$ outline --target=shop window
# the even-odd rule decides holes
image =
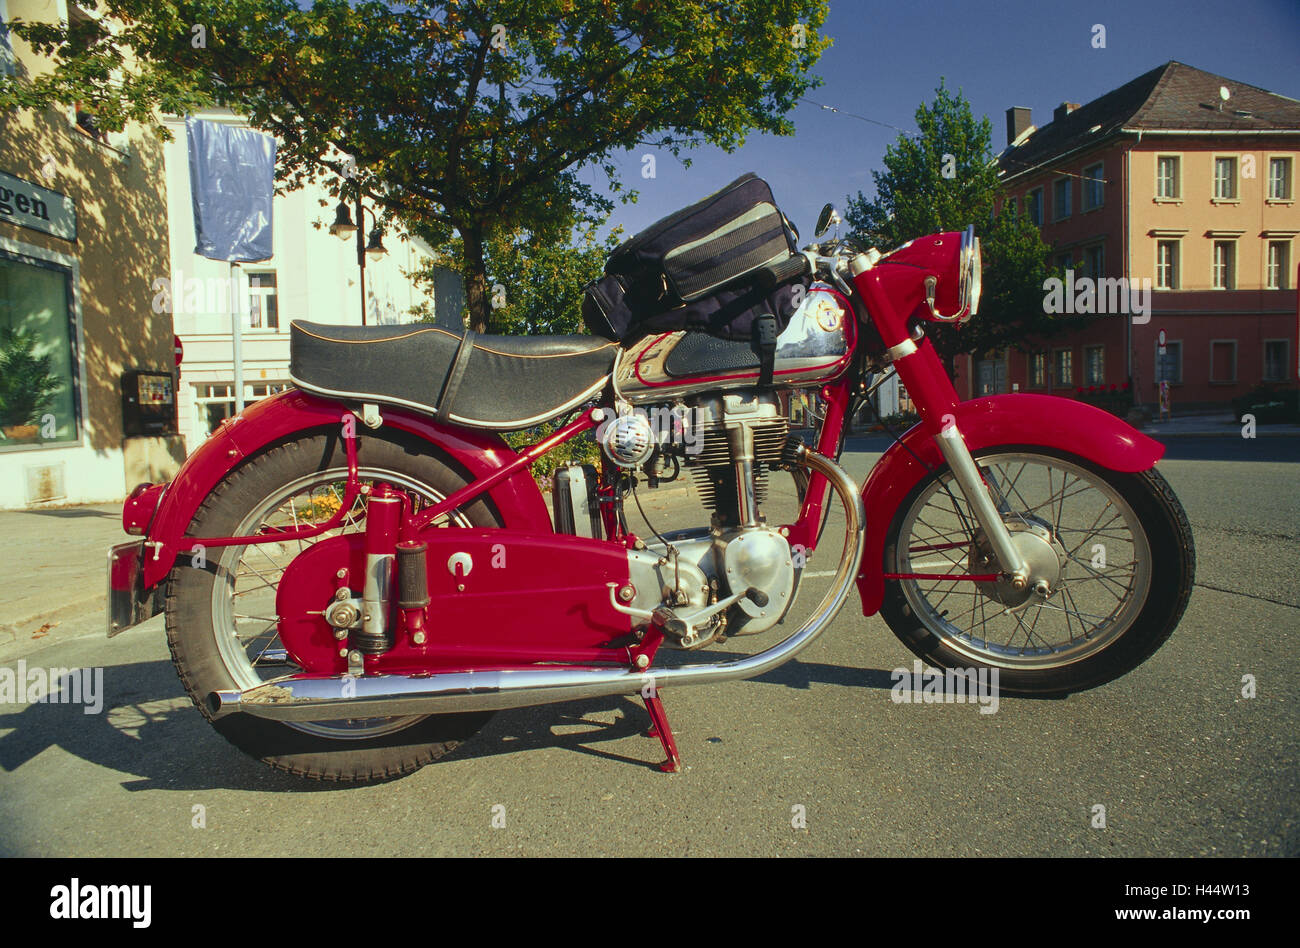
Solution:
[[[27,257],[0,253],[0,426],[3,436],[0,447],[76,441],[79,435],[77,414],[79,361],[76,349],[76,333],[72,309],[71,272],[65,268]]]

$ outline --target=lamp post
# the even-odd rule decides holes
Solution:
[[[386,249],[382,243],[382,230],[379,225],[378,218],[374,211],[364,208],[359,188],[355,205],[358,222],[353,223],[349,208],[346,202],[341,201],[336,208],[336,219],[329,229],[331,234],[346,240],[354,231],[356,235],[358,265],[360,272],[361,308],[362,326],[367,325],[367,303],[365,289],[365,269],[367,255],[376,260],[386,254]],[[367,243],[364,233],[364,212],[369,210],[374,224]]]

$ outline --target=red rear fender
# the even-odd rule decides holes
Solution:
[[[162,496],[150,525],[144,573],[145,589],[158,584],[169,572],[177,552],[188,547],[182,540],[198,507],[217,484],[243,460],[299,431],[339,425],[349,409],[343,404],[291,390],[254,403],[241,414],[223,423],[186,461]],[[434,444],[474,477],[481,477],[510,462],[517,456],[497,434],[443,425],[427,417],[395,408],[383,409],[384,426],[412,434]],[[542,494],[526,468],[494,487],[489,493],[508,527],[539,532],[553,530]],[[367,429],[358,422],[357,429],[362,440]]]

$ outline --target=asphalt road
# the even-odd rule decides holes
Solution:
[[[61,639],[22,655],[30,667],[104,667],[105,709],[93,715],[72,704],[0,704],[0,853],[28,855],[919,855],[1222,856],[1299,854],[1300,688],[1289,649],[1300,646],[1300,441],[1177,440],[1161,467],[1190,512],[1198,548],[1198,584],[1181,625],[1167,644],[1143,666],[1115,683],[1059,702],[1002,697],[996,714],[980,714],[974,705],[894,704],[889,671],[913,660],[879,618],[864,619],[853,598],[829,630],[797,660],[756,680],[663,692],[687,769],[677,776],[658,773],[659,742],[640,735],[648,720],[638,699],[619,698],[502,712],[455,754],[406,778],[378,786],[339,789],[280,776],[228,746],[194,711],[172,670],[159,617],[109,642],[103,639],[99,612],[63,617]],[[650,518],[663,530],[690,499],[682,490],[643,494]],[[856,478],[865,475],[879,441],[852,440],[845,464]],[[1242,675],[1255,675],[1257,697],[1242,697]],[[1096,805],[1105,806],[1106,828],[1093,827]]]

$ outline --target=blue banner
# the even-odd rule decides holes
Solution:
[[[232,262],[251,262],[269,259],[272,255],[272,214],[276,143],[273,137],[247,128],[188,118],[186,122],[191,190],[196,238],[195,253],[211,259]]]

